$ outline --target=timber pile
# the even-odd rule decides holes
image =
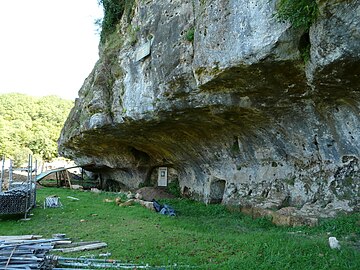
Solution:
[[[187,265],[179,266],[175,265],[165,266],[154,266],[133,264],[105,258],[106,259],[86,258],[82,257],[78,258],[69,258],[51,255],[49,251],[65,252],[74,252],[97,249],[108,246],[104,242],[81,242],[73,243],[65,237],[65,235],[57,234],[59,235],[53,235],[54,239],[43,239],[42,236],[36,235],[10,236],[0,236],[0,270],[30,270],[34,269],[43,270],[65,270],[84,269],[88,270],[93,269],[142,269],[153,270],[176,269],[179,267],[182,269],[195,267]]]
[[[0,270],[19,270],[24,269],[28,270],[35,269],[53,269],[53,261],[52,256],[49,256],[50,251],[73,252],[97,249],[107,246],[106,243],[100,242],[85,242],[73,243],[69,240],[64,238],[43,239],[42,236],[36,235],[25,235],[21,236],[0,236]]]
[[[0,236],[0,270],[5,269],[27,269],[25,270],[34,269],[48,269],[52,268],[47,263],[46,256],[48,253],[54,246],[59,239],[40,239],[40,236],[28,235],[30,236]]]

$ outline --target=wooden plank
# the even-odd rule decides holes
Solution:
[[[103,242],[101,242],[99,243],[91,244],[87,245],[70,248],[54,249],[52,250],[55,251],[59,251],[65,253],[75,252],[82,251],[92,250],[99,249],[105,247],[107,247],[107,244]]]
[[[31,240],[38,239],[42,237],[41,235],[16,235],[18,236],[14,235],[16,236],[0,236],[0,240],[8,241],[15,240]]]
[[[55,244],[58,245],[68,245],[72,243],[72,241],[68,240],[58,240],[60,241],[56,241]]]
[[[65,172],[66,176],[70,189],[71,189],[72,185],[71,180],[67,169]]]
[[[67,243],[62,244],[58,244],[58,242],[56,242],[57,246],[59,245],[59,249],[70,248],[81,246],[83,246],[88,245],[101,243],[101,241],[90,241],[88,242],[73,242],[66,244]]]

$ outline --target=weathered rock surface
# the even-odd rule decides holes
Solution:
[[[286,23],[279,23],[273,15],[276,11],[274,1],[249,1],[225,0],[202,1],[162,0],[137,1],[130,27],[124,18],[118,30],[100,50],[100,59],[79,92],[79,96],[59,138],[59,150],[61,154],[100,173],[102,178],[116,180],[133,189],[148,181],[152,171],[162,165],[177,169],[180,186],[186,195],[208,202],[221,202],[226,204],[277,209],[293,205],[301,215],[332,216],[341,211],[359,211],[360,147],[360,20],[359,15],[360,5],[359,1],[319,1],[320,16],[310,30],[309,39],[311,44],[310,61],[304,65],[298,49],[307,34],[293,29]],[[136,62],[140,46],[151,41],[151,54]],[[186,33],[195,28],[194,41],[187,40]]]

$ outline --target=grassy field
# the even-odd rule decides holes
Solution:
[[[120,195],[113,193],[94,193],[52,188],[39,189],[37,196],[38,205],[42,207],[45,196],[58,195],[61,199],[63,208],[51,209],[36,208],[32,211],[33,215],[30,221],[21,221],[5,218],[0,221],[0,235],[39,234],[48,237],[55,233],[64,233],[74,241],[85,241],[100,240],[108,243],[108,248],[85,253],[97,255],[101,253],[112,252],[111,258],[138,264],[161,265],[189,265],[196,269],[356,269],[360,269],[360,250],[358,245],[360,238],[360,214],[344,216],[331,220],[323,220],[317,228],[300,227],[294,228],[275,227],[266,219],[254,220],[240,213],[230,212],[220,205],[209,205],[182,199],[167,200],[167,203],[174,207],[177,212],[177,217],[163,216],[140,206],[119,207],[114,203],[105,203],[104,198],[113,199]],[[342,246],[341,250],[331,250],[328,245],[328,236],[336,236],[340,241]],[[66,198],[71,196],[81,199],[76,201]],[[78,253],[69,255],[73,257],[84,255]],[[168,269],[187,269],[184,267],[170,268]]]

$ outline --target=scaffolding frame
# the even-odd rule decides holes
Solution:
[[[5,168],[5,156],[3,156],[2,163],[2,168],[0,178],[0,215],[20,214],[24,214],[25,218],[28,218],[29,213],[36,205],[36,185],[34,173],[36,177],[37,169],[37,162],[35,159],[35,167],[33,170],[33,160],[31,155],[28,156],[27,175],[27,181],[20,183],[13,183],[13,163],[11,159],[10,161],[9,170],[8,189],[7,191],[3,191],[2,186],[4,182]]]

